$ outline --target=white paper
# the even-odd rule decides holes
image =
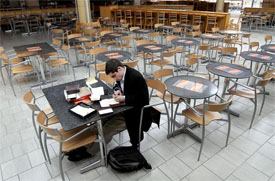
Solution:
[[[96,110],[92,108],[86,108],[79,105],[77,106],[76,106],[70,110],[77,114],[83,117],[89,114],[94,111]]]
[[[100,95],[94,94],[93,93],[90,97],[91,101],[96,101],[100,100]]]
[[[91,88],[92,94],[95,94],[101,96],[99,95],[104,95],[104,91],[103,87],[97,87],[95,88]]]
[[[106,109],[100,110],[98,111],[100,115],[105,114],[112,113],[113,112],[112,108],[108,108],[110,109]]]
[[[110,107],[110,105],[113,105],[118,104],[120,103],[114,100],[116,99],[112,98],[109,98],[111,99],[105,99],[100,101],[101,108],[102,107]]]
[[[73,99],[78,97],[78,94],[76,93],[72,94],[68,94],[67,97],[69,99]]]

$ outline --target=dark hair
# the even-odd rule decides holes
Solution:
[[[105,73],[108,75],[110,73],[112,73],[117,72],[117,68],[120,67],[124,67],[124,66],[119,60],[115,59],[110,59],[112,60],[107,61],[105,69]]]

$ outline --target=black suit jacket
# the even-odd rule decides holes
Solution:
[[[127,110],[124,114],[126,125],[130,138],[130,140],[133,145],[138,144],[139,132],[140,116],[142,107],[149,104],[149,97],[148,88],[146,82],[141,73],[134,69],[127,66],[126,67],[126,73],[124,81],[124,89],[123,93],[125,96],[125,104],[129,106],[133,106],[133,109]],[[150,115],[147,111],[145,111],[143,119],[142,128],[143,131],[147,131],[150,127],[152,122]],[[117,82],[117,85],[120,85],[120,82]],[[142,134],[141,138],[143,138],[143,133],[142,131]]]

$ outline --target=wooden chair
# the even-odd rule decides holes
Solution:
[[[149,26],[151,29],[154,27],[154,22],[153,21],[154,19],[152,11],[146,11],[145,14],[145,21],[144,26],[145,28]]]
[[[88,54],[89,50],[90,50],[92,49],[100,46],[100,40],[97,41],[85,42],[83,47],[82,45],[82,49],[84,49],[78,53],[82,54],[84,57],[84,61],[85,63],[88,58]]]
[[[93,65],[93,67],[95,71],[95,77],[98,77],[98,74],[101,73],[105,73],[106,63],[105,62],[103,63]]]
[[[137,67],[139,71],[138,60],[134,60],[136,61],[124,62],[122,62],[123,65],[127,65],[128,67],[135,68],[137,65]]]
[[[36,123],[35,118],[37,115],[37,113],[41,111],[41,110],[36,103],[37,100],[43,97],[44,96],[37,97],[36,98],[32,92],[33,91],[28,91],[28,92],[24,94],[23,99],[24,103],[25,102],[32,112],[32,121],[34,129],[40,144],[43,155],[46,161],[47,161],[46,155],[45,152],[42,142],[41,132],[39,132],[39,130],[37,127]],[[52,125],[57,123],[59,122],[57,118],[55,116],[52,109],[50,107],[43,110],[47,116],[48,120],[48,125]]]
[[[188,54],[186,55],[188,58],[192,58],[199,59],[208,58],[209,61],[210,59],[210,54],[209,49],[210,51],[210,45],[208,44],[202,44],[197,48],[197,52]],[[199,52],[201,51],[202,53]]]
[[[231,126],[231,121],[229,111],[229,106],[232,100],[232,96],[229,97],[226,101],[222,98],[217,95],[215,95],[223,101],[220,103],[212,103],[204,101],[204,103],[193,107],[187,102],[183,100],[187,106],[187,108],[182,111],[182,114],[187,118],[201,125],[202,129],[202,137],[201,144],[198,157],[198,162],[200,159],[201,153],[203,148],[205,135],[205,126],[209,125],[212,121],[224,121],[228,122],[228,128],[226,141],[225,146],[227,146],[229,138]],[[223,119],[222,115],[219,113],[224,110],[227,110],[227,119]]]
[[[134,26],[138,26],[142,27],[143,25],[143,20],[142,11],[135,11],[134,16]]]
[[[180,17],[180,24],[188,24],[189,22],[188,18],[188,14],[182,14],[181,12]]]
[[[206,33],[211,32],[212,32],[212,29],[210,28],[216,28],[217,26],[217,16],[207,16],[205,30]]]
[[[237,48],[233,47],[225,47],[221,48],[221,53],[220,57],[218,61],[221,62],[222,62],[224,58],[226,58],[230,59],[231,65],[234,61],[235,64],[237,53]]]
[[[125,14],[125,19],[127,23],[131,26],[133,26],[133,22],[134,16],[132,15],[132,11],[131,10],[127,10],[123,13]]]
[[[159,32],[155,32],[153,33],[148,33],[148,38],[151,44],[152,43],[157,43],[160,36],[160,33]]]
[[[192,23],[193,27],[195,25],[200,25],[202,23],[201,19],[201,15],[196,15],[195,13],[192,17]]]
[[[65,131],[62,129],[53,128],[49,127],[47,123],[48,119],[46,115],[43,111],[42,111],[38,113],[36,121],[39,126],[39,129],[43,129],[46,138],[44,139],[44,143],[45,149],[48,157],[49,159],[49,155],[47,147],[47,139],[52,139],[59,143],[59,154],[58,152],[59,160],[59,169],[61,177],[63,181],[65,180],[63,170],[62,164],[62,160],[65,154],[66,153],[81,147],[92,143],[96,141],[97,137],[97,135],[91,131],[89,127],[80,127],[80,128],[69,131]]]
[[[165,13],[166,12],[158,12],[157,15],[157,23],[160,24],[166,24],[167,19]]]
[[[64,45],[65,38],[64,33],[65,32],[61,29],[52,29],[51,32],[51,36],[52,34],[51,39],[53,40],[54,39],[61,40]]]
[[[105,74],[107,73],[99,73],[99,79],[105,82],[105,84],[106,82],[109,87],[110,87],[114,85],[115,80],[114,79],[107,75]]]
[[[170,26],[172,22],[177,22],[177,13],[169,13],[168,16],[168,23]]]
[[[265,39],[265,43],[266,45],[271,43],[272,41],[272,35],[266,35],[264,39]]]
[[[90,64],[94,63],[96,73],[97,71],[96,67],[97,68],[95,65],[96,65],[96,61],[95,56],[100,53],[106,52],[108,49],[105,47],[98,47],[90,50],[89,50],[88,54],[92,57],[92,61],[91,61],[88,63],[89,75],[90,78]]]
[[[271,80],[272,76],[271,74],[266,74],[263,78],[254,76],[257,80],[255,81],[254,85],[250,86],[242,84],[233,80],[229,80],[235,84],[230,88],[228,89],[228,93],[234,95],[241,97],[246,98],[252,101],[254,105],[254,110],[249,128],[250,129],[252,127],[256,112],[257,108],[257,95],[259,94],[263,94],[263,99],[260,111],[260,115],[262,111],[264,105],[266,92],[265,91],[265,87],[269,82]]]
[[[220,28],[218,27],[214,27],[216,28],[211,28],[211,32],[214,33],[214,34],[219,32],[220,30]]]
[[[134,41],[133,43],[134,39],[134,36],[124,36],[121,38],[122,42],[123,43],[120,43],[116,46],[122,49],[126,49],[128,52],[130,48],[133,48]]]
[[[175,51],[170,51],[166,52],[162,52],[161,58],[156,60],[151,61],[150,63],[153,65],[155,65],[161,67],[162,70],[163,66],[172,65],[173,65],[173,62],[170,61],[166,58],[173,57],[174,57],[174,61],[176,65],[177,65],[175,53]]]
[[[239,45],[241,47],[240,51],[241,53],[244,45],[248,45],[249,47],[250,41],[251,33],[245,33],[247,34],[243,34],[241,38],[242,39],[237,39],[233,41],[234,46],[235,45]]]
[[[115,10],[115,20],[116,22],[120,22],[121,18],[122,20],[123,18],[122,10]]]
[[[70,60],[69,53],[69,49],[70,49],[68,45],[63,45],[60,52],[59,52],[58,56],[50,56],[46,61],[47,64],[50,69],[49,68],[50,72],[50,77],[52,77],[52,73],[51,69],[54,67],[57,67],[62,65],[67,66],[68,74],[69,72],[69,65],[71,65],[74,78],[75,81],[75,76],[74,67]]]

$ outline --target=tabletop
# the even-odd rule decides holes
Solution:
[[[239,34],[243,34],[244,32],[236,30],[220,30],[219,32],[222,34],[229,34],[234,35]]]
[[[174,95],[178,96],[179,97],[191,99],[202,99],[210,97],[216,94],[218,89],[216,85],[210,81],[199,77],[193,76],[181,75],[183,76],[177,76],[169,78],[164,82],[167,87],[167,91]]]
[[[225,38],[225,36],[220,34],[216,34],[204,33],[206,34],[202,34],[201,37],[203,39],[210,39],[214,40],[223,39]]]
[[[162,29],[171,30],[175,28],[173,26],[169,26],[163,25],[165,26],[159,26],[158,29]]]
[[[262,50],[270,52],[275,53],[275,44],[267,44],[269,45],[265,45],[261,46],[261,48]]]
[[[174,39],[170,42],[173,44],[179,46],[194,46],[199,44],[201,43],[197,40],[193,38],[178,38]]]
[[[275,55],[268,53],[264,52],[252,51],[244,51],[242,52],[241,52],[240,56],[245,59],[248,60],[260,63],[275,63]]]
[[[129,106],[121,106],[113,108],[113,113],[108,114],[104,115],[100,115],[97,111],[92,113],[84,118],[84,119],[81,117],[69,111],[69,109],[76,105],[72,104],[74,103],[69,103],[65,100],[64,91],[66,87],[67,86],[76,85],[80,85],[80,87],[84,87],[86,83],[86,79],[81,79],[83,80],[79,80],[59,85],[47,88],[46,88],[42,90],[45,96],[53,110],[53,111],[58,119],[64,130],[67,131],[80,127],[89,123],[92,123],[100,119],[106,118],[108,117],[127,110],[131,109],[131,107]],[[105,95],[101,98],[106,98],[111,97],[112,91],[112,89],[108,87],[102,82],[99,79],[98,82],[92,85],[92,87],[96,87],[103,86]],[[99,102],[97,101],[92,104],[93,109],[94,108],[100,108]]]
[[[252,71],[249,69],[245,67],[239,65],[226,63],[211,63],[207,65],[206,68],[208,71],[216,75],[228,78],[238,79],[242,79],[251,77],[252,75]]]
[[[144,34],[152,33],[153,31],[154,30],[142,29],[137,29],[132,31],[135,33]]]
[[[114,50],[112,51],[108,51],[100,53],[95,57],[96,59],[102,61],[102,62],[106,62],[111,59],[116,59],[120,61],[123,61],[131,58],[132,54],[131,53],[127,51],[118,50]]]
[[[51,53],[56,52],[56,49],[51,46],[46,42],[40,42],[42,43],[29,44],[25,45],[15,46],[13,47],[17,55],[19,55],[23,53],[26,53],[26,56],[29,52],[32,55],[39,55]]]
[[[120,24],[122,23],[112,22],[108,22],[103,24],[104,26],[108,26],[113,27],[122,25]]]
[[[128,34],[127,33],[117,32],[111,32],[113,33],[108,33],[103,36],[105,38],[110,38],[114,39],[117,38],[121,38],[123,36],[127,36]]]
[[[137,50],[140,52],[149,53],[147,52],[155,53],[162,52],[168,50],[169,47],[167,45],[157,44],[146,44],[138,46],[137,45]]]

